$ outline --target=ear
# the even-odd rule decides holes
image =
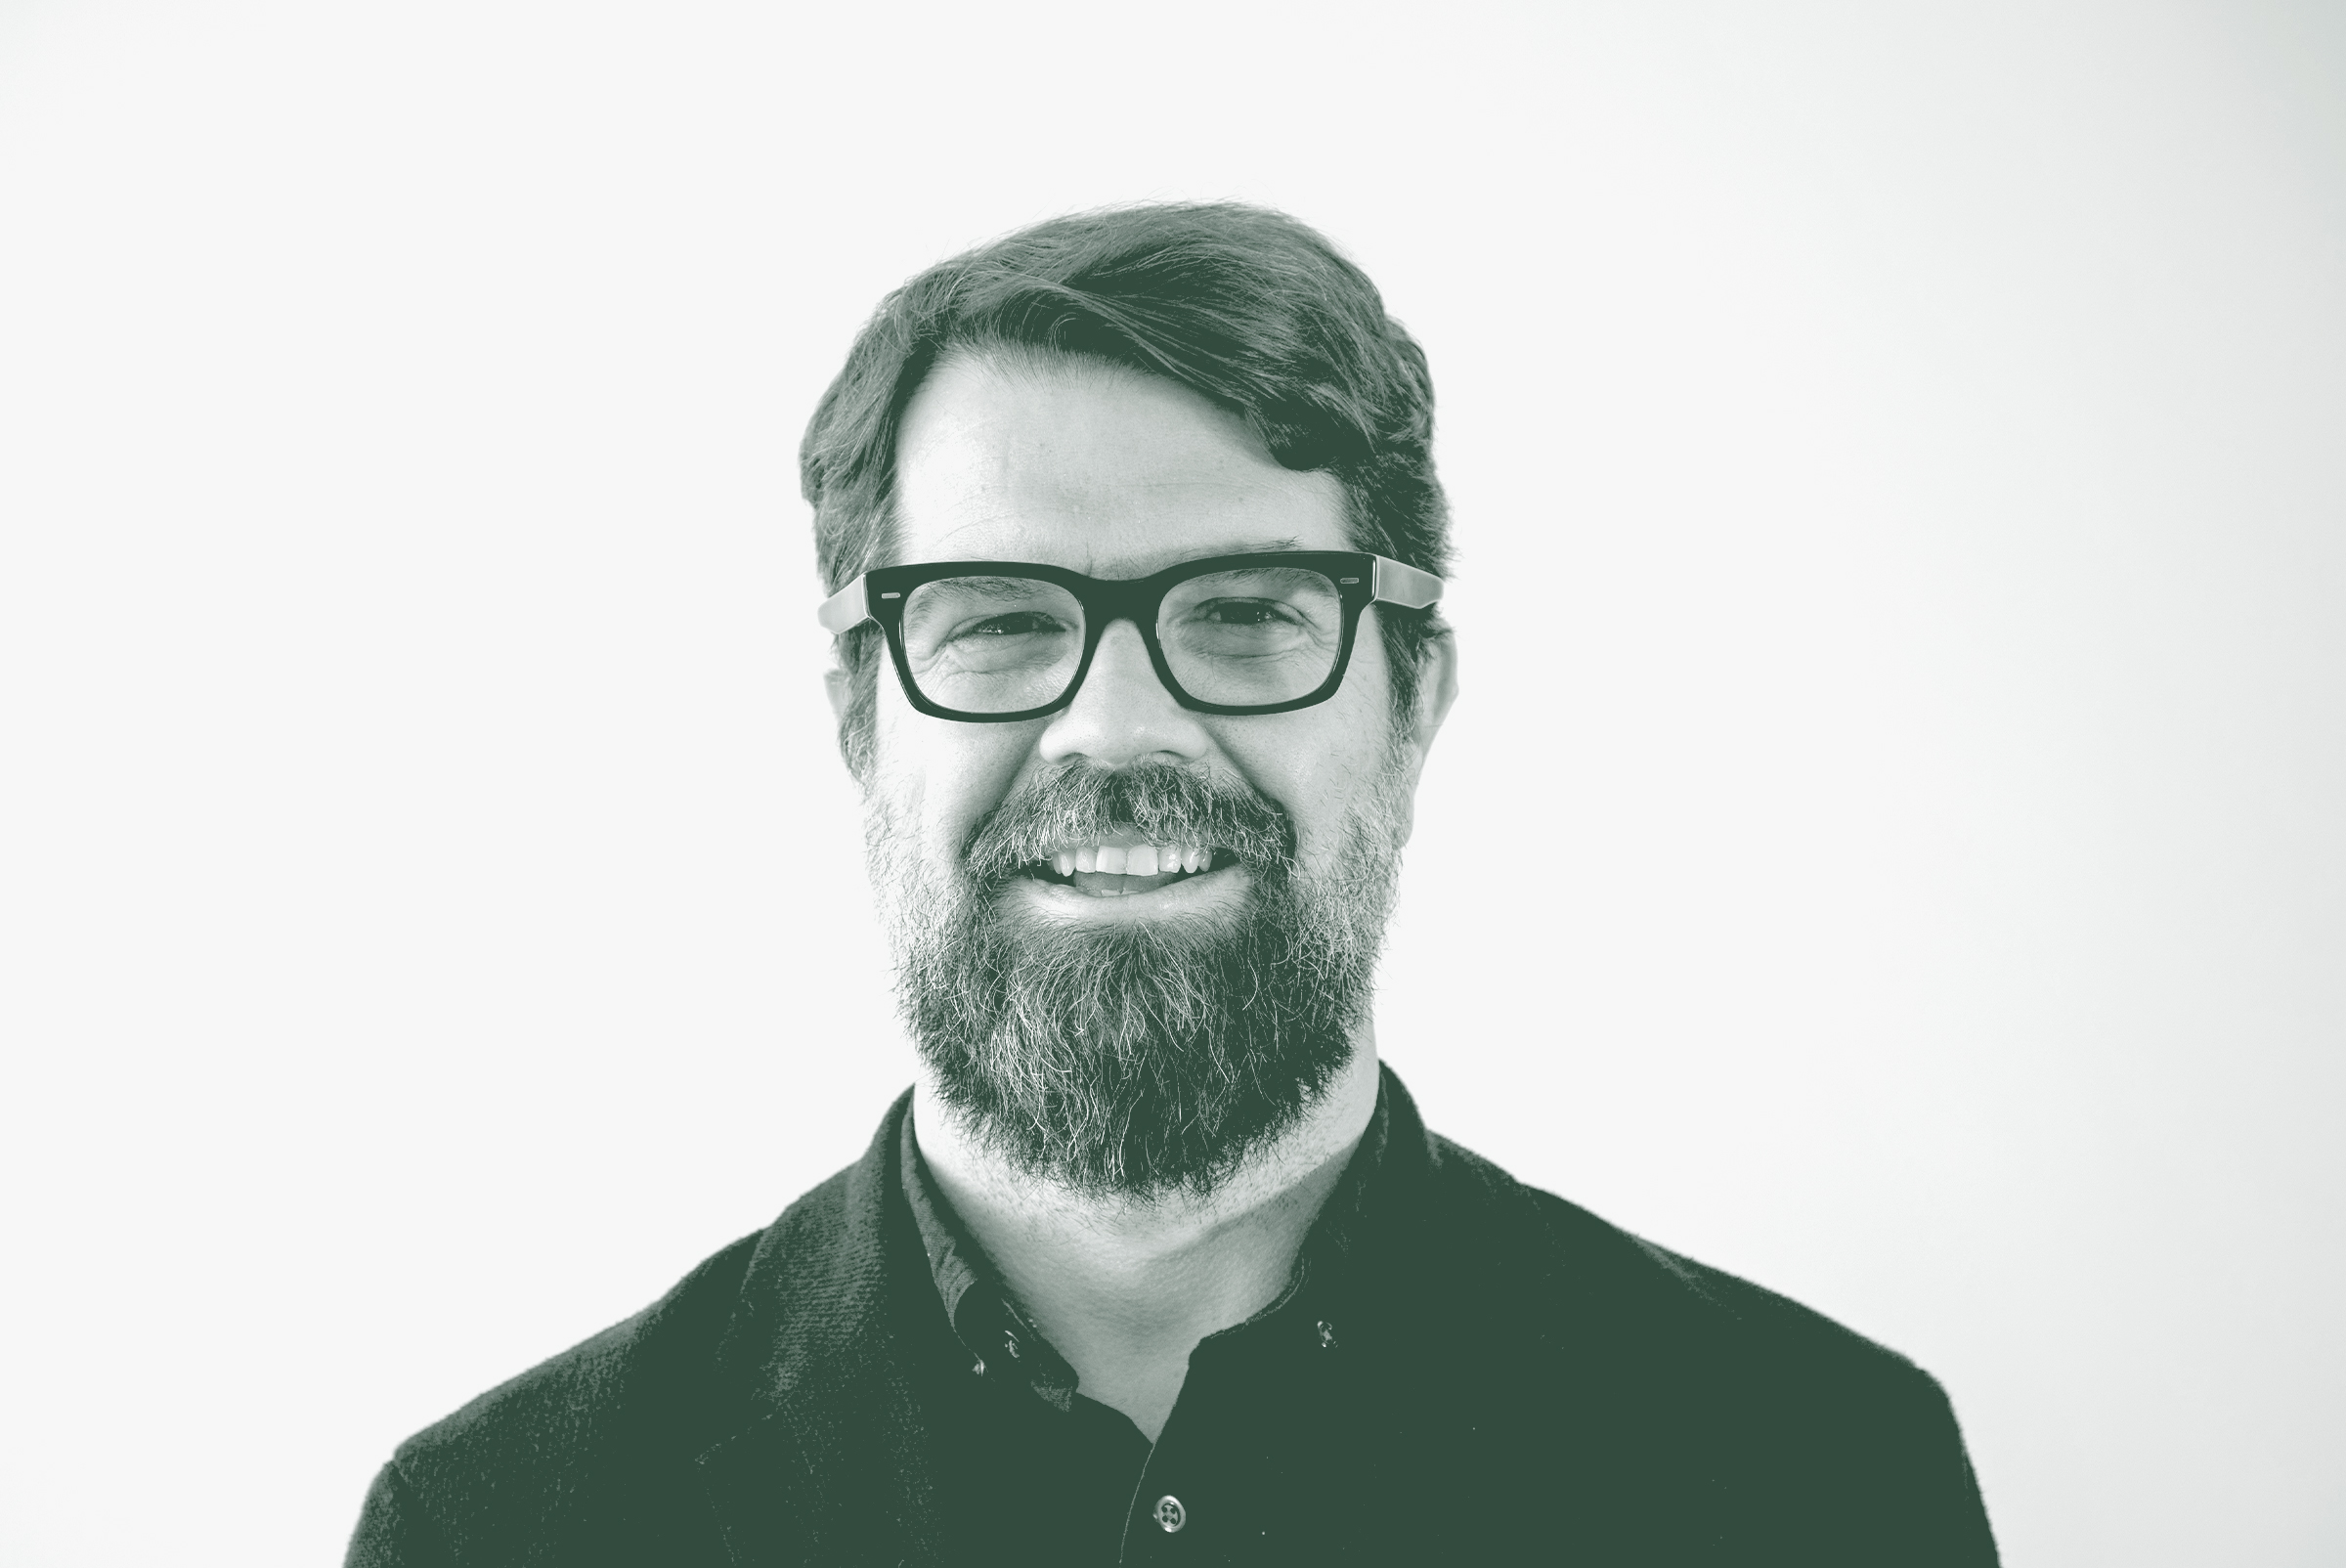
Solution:
[[[835,659],[831,667],[826,670],[824,676],[826,691],[837,724],[845,722],[852,697],[852,680],[848,672]]]
[[[1423,646],[1422,665],[1412,715],[1412,736],[1422,761],[1457,697],[1458,659],[1455,632],[1446,628]]]
[[[1457,696],[1457,655],[1454,632],[1446,628],[1422,644],[1419,676],[1408,724],[1408,756],[1403,764],[1407,784],[1398,795],[1400,842],[1406,844],[1413,832],[1415,793],[1431,746]]]

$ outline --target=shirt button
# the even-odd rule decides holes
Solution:
[[[1161,1497],[1154,1505],[1153,1517],[1164,1532],[1171,1534],[1180,1531],[1187,1522],[1186,1509],[1178,1499],[1170,1495]]]
[[[1317,1331],[1320,1344],[1324,1349],[1331,1349],[1335,1347],[1336,1341],[1334,1329],[1329,1322],[1324,1320],[1317,1323]]]
[[[1021,1356],[1021,1349],[1017,1336],[1013,1333],[1005,1332],[1003,1336],[1004,1346],[1009,1356],[1015,1360]]]

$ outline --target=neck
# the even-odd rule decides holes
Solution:
[[[1206,1335],[1242,1322],[1278,1297],[1288,1279],[1305,1235],[1338,1180],[1373,1112],[1379,1079],[1373,1037],[1364,1026],[1346,1067],[1296,1123],[1206,1194],[1176,1193],[1147,1198],[1080,1193],[1037,1178],[1010,1162],[944,1107],[925,1069],[916,1087],[915,1135],[935,1184],[1028,1314],[1077,1372],[1085,1395],[1124,1412],[1153,1442],[1179,1392],[1191,1351]]]

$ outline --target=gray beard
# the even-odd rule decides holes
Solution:
[[[1408,812],[1400,746],[1395,746],[1366,805],[1346,822],[1343,858],[1317,876],[1297,865],[1291,823],[1265,798],[1191,769],[1151,762],[1113,770],[1070,763],[1010,798],[976,828],[943,886],[875,796],[867,814],[867,851],[895,954],[902,1015],[947,1110],[1021,1170],[1085,1194],[1134,1196],[1211,1191],[1253,1153],[1295,1125],[1350,1059],[1370,1002],[1373,967],[1394,896]],[[1214,845],[1219,865],[1233,852],[1250,874],[1243,904],[1237,912],[1073,928],[1037,921],[1011,901],[1012,884],[1057,848],[1136,827],[1154,842]]]

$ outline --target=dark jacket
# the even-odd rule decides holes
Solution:
[[[1198,1560],[1645,1564],[1992,1565],[1995,1549],[1953,1416],[1941,1389],[1914,1365],[1784,1298],[1649,1244],[1426,1132],[1405,1091],[1387,1073],[1389,1182],[1364,1275],[1376,1309],[1345,1334],[1357,1393],[1320,1437],[1265,1457],[1287,1484],[1325,1499],[1325,1526],[1268,1555],[1216,1546]],[[347,1559],[352,1568],[520,1565],[933,1564],[985,1561],[982,1545],[957,1533],[955,1454],[940,1451],[925,1402],[927,1328],[943,1313],[899,1185],[896,1149],[908,1099],[898,1101],[861,1160],[800,1198],[771,1227],[717,1253],[645,1312],[537,1367],[409,1440],[375,1479]]]

